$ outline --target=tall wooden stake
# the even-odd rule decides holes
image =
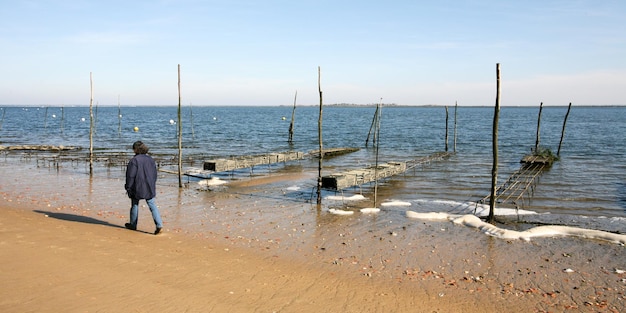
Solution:
[[[93,135],[94,125],[93,104],[93,85],[92,72],[90,72],[90,107],[89,111],[90,115],[90,125],[89,140],[90,144],[89,151],[89,162],[90,176],[94,175],[93,174]]]
[[[543,102],[541,102],[540,105],[538,116],[537,126],[536,135],[536,141],[535,145],[534,152],[537,153],[539,152],[540,134],[540,128],[541,116],[542,112]]]
[[[488,222],[491,223],[494,221],[494,213],[495,209],[497,181],[498,167],[498,125],[500,106],[500,65],[498,62],[496,66],[497,86],[496,101],[494,113],[493,128],[493,142],[492,140],[493,150],[492,180],[491,187],[490,202],[490,206],[488,218]]]
[[[378,140],[375,144],[376,145],[375,166],[375,179],[374,202],[374,208],[376,208],[377,204],[377,200],[378,178],[378,167],[379,155],[379,151],[380,137],[379,139],[380,131],[380,127],[382,111],[382,98],[381,98],[376,111],[377,112],[376,119],[377,123],[375,133],[376,131],[376,136]]]
[[[449,125],[448,127],[449,115],[448,107],[446,104],[445,109],[446,113],[445,124],[445,150],[447,153],[448,149],[448,133]]]
[[[289,128],[289,136],[288,143],[292,143],[293,141],[294,125],[295,119],[295,115],[297,96],[297,90],[296,90],[294,98],[294,103],[292,112],[291,121]]]
[[[567,112],[564,119],[562,130],[562,132],[559,144],[557,153],[557,157],[560,156],[561,145],[562,145],[563,140],[565,131],[566,123],[568,116],[569,115],[572,103],[570,101]]]
[[[454,141],[453,152],[456,153],[457,132],[457,113],[458,103],[455,101],[454,122]]]
[[[367,147],[369,142],[370,136],[371,133],[374,128],[374,138],[373,142],[376,143],[376,133],[374,127],[375,127],[379,111],[378,112],[379,108],[377,105],[375,113],[373,117],[371,126],[367,136],[365,146]]]
[[[182,179],[182,125],[181,104],[181,85],[180,68],[180,64],[178,64],[178,174],[179,188],[183,188]]]
[[[318,176],[317,185],[317,202],[318,206],[321,205],[321,198],[322,176],[323,152],[322,129],[323,100],[321,86],[321,69],[318,65],[318,80],[319,102],[319,111],[318,128],[319,150]]]

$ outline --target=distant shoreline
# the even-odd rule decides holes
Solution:
[[[90,107],[86,104],[74,104],[70,105],[48,104],[0,104],[0,108],[9,107],[15,108],[16,107],[41,108],[52,107],[56,108],[83,107]],[[415,105],[389,104],[383,104],[381,105],[386,108],[435,108],[454,107],[454,105],[436,104]],[[192,107],[214,107],[218,108],[225,107],[234,108],[239,107],[246,108],[250,107],[261,108],[293,107],[293,105],[195,105]],[[324,107],[359,108],[367,108],[376,107],[378,104],[351,104],[342,103],[338,104],[324,104]],[[572,105],[578,108],[603,108],[626,107],[626,104],[618,104],[614,105]],[[120,108],[134,108],[143,107],[147,108],[156,107],[162,108],[167,107],[179,107],[176,105],[121,105]],[[523,105],[519,106],[507,105],[502,105],[501,108],[534,108],[539,106],[537,105]],[[490,108],[494,106],[482,105],[460,105],[457,107],[468,108]],[[319,104],[300,104],[295,107],[319,107]],[[568,103],[563,105],[547,105],[543,107],[567,107]],[[97,105],[100,107],[119,107],[116,105]]]

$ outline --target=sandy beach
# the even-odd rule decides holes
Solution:
[[[298,312],[431,311],[422,305],[439,301],[429,301],[426,293],[399,289],[389,290],[363,280],[355,280],[333,273],[320,273],[279,258],[269,258],[232,248],[171,233],[160,236],[152,236],[143,232],[131,232],[118,225],[104,223],[100,220],[63,213],[35,213],[5,208],[1,209],[2,242],[2,299],[0,309],[4,312],[208,312]],[[459,303],[440,303],[436,307],[454,309],[464,307]]]
[[[139,231],[130,231],[123,228],[128,215],[119,169],[102,169],[91,179],[79,168],[56,169],[38,165],[31,161],[4,161],[0,167],[2,204],[0,208],[1,312],[10,312],[349,312],[623,312],[626,308],[626,254],[623,245],[585,238],[540,238],[530,241],[497,239],[470,228],[439,221],[417,221],[408,219],[391,232],[378,230],[377,225],[390,222],[380,216],[342,217],[315,210],[311,205],[282,198],[294,180],[309,180],[307,173],[277,172],[269,176],[244,179],[221,189],[205,191],[189,186],[182,190],[162,179],[157,197],[165,223],[165,234],[152,236],[153,226],[145,206],[141,208]],[[365,221],[372,226],[370,230],[359,233],[351,225]],[[200,215],[185,211],[184,207],[197,207],[201,204],[206,206]]]

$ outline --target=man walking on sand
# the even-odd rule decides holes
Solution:
[[[140,141],[136,141],[133,145],[133,150],[135,155],[129,162],[127,166],[125,187],[127,194],[131,200],[130,217],[130,223],[125,224],[126,229],[136,230],[138,221],[138,208],[139,200],[145,199],[150,210],[156,227],[154,234],[156,235],[160,233],[163,227],[162,221],[155,201],[156,191],[157,169],[155,161],[147,154],[149,149],[147,145]]]

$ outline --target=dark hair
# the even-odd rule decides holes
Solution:
[[[148,146],[146,145],[141,141],[136,141],[133,145],[132,147],[134,152],[137,154],[147,154],[149,150]]]

